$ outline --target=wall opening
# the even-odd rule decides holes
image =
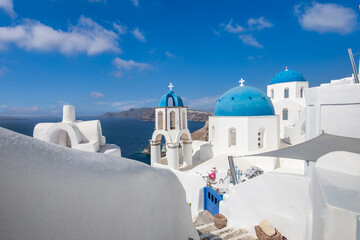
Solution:
[[[67,131],[66,130],[58,129],[51,133],[49,141],[52,143],[62,146],[67,147],[71,147],[71,140]]]
[[[302,126],[301,124],[300,135],[303,136],[306,132],[306,122],[303,122]]]
[[[175,106],[175,103],[173,98],[172,97],[168,97],[167,100],[167,106]]]
[[[275,90],[271,89],[271,98],[274,99],[274,91]]]
[[[157,116],[158,130],[162,130],[163,128],[163,127],[164,119],[163,121],[164,116],[163,112],[159,112]]]
[[[284,98],[289,98],[289,88],[285,88],[284,91]]]
[[[300,98],[304,98],[304,89],[303,86],[300,90]]]
[[[185,112],[182,112],[182,128],[185,129],[187,128],[186,123],[186,117]]]
[[[166,140],[164,135],[160,134],[158,135],[157,135],[155,139],[157,140],[155,141],[160,141],[160,146],[158,151],[160,151],[159,155],[160,157],[160,159],[164,157],[166,157],[166,151],[167,153],[166,144]]]
[[[236,129],[234,128],[230,128],[229,131],[229,140],[228,138],[229,144],[228,143],[229,147],[235,147],[236,145]]]
[[[257,144],[258,148],[263,148],[264,146],[264,136],[265,130],[264,128],[260,128],[258,131],[257,136]]]
[[[212,129],[211,143],[214,143],[215,141],[215,126],[212,126],[211,130]]]
[[[286,108],[284,109],[283,110],[283,120],[288,120],[288,109]]]
[[[175,129],[176,128],[175,126],[176,122],[175,124],[176,120],[175,117],[175,113],[173,110],[170,114],[170,129]]]

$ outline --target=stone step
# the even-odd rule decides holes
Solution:
[[[247,230],[243,229],[237,229],[228,233],[225,233],[219,236],[224,240],[228,240],[233,238],[238,237],[248,232]]]
[[[225,233],[229,233],[235,230],[231,227],[225,227],[221,229],[217,229],[216,231],[210,232],[215,235],[220,235],[218,236],[225,234]]]
[[[201,228],[196,229],[201,232],[202,234],[213,233],[211,232],[215,231],[219,229],[213,224],[209,224],[208,226]]]
[[[239,235],[241,236],[236,236],[232,238],[228,239],[229,240],[257,240],[256,236],[255,238],[251,233],[246,233],[244,234]]]

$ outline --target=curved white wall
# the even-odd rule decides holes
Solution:
[[[0,239],[33,240],[54,240],[73,239],[80,240],[105,239],[109,240],[128,239],[200,239],[193,225],[189,206],[186,200],[185,191],[176,176],[170,170],[156,169],[142,163],[108,155],[80,151],[62,147],[22,135],[0,128]]]

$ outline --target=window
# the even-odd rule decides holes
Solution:
[[[236,146],[236,129],[234,128],[230,128],[229,131],[229,147],[233,147]]]
[[[159,112],[157,116],[158,128],[160,130],[164,129],[163,128],[163,112]]]
[[[173,110],[170,114],[170,129],[175,129],[175,113]]]
[[[283,120],[288,120],[288,109],[284,108],[286,109],[283,109]]]
[[[290,89],[286,88],[284,90],[284,98],[289,98],[289,90]]]
[[[300,98],[303,98],[304,96],[304,90],[303,86],[300,90]]]
[[[258,146],[258,148],[263,148],[263,144],[264,146],[263,142],[265,129],[264,128],[260,128],[258,132],[257,140]]]
[[[275,90],[271,89],[271,98],[274,99],[274,91]]]

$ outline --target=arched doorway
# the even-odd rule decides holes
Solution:
[[[69,136],[69,134],[66,130],[60,129],[54,129],[49,135],[49,142],[62,146],[67,147],[71,147],[71,140]]]
[[[230,147],[236,147],[236,129],[232,127],[232,128],[229,129],[228,136],[229,136],[228,139],[229,144],[227,145]]]
[[[283,120],[288,120],[288,110],[289,109],[285,108],[283,110]]]

